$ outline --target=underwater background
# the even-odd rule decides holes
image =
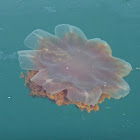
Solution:
[[[0,140],[81,140],[119,140],[123,139],[132,140],[140,140],[140,60],[140,0],[60,0],[0,0]],[[106,99],[103,103],[99,105],[99,111],[88,113],[85,111],[81,111],[73,105],[63,106],[58,106],[45,98],[39,98],[37,97],[33,98],[28,95],[29,91],[25,88],[23,79],[19,78],[21,72],[25,72],[20,68],[17,56],[17,51],[22,50],[29,50],[24,44],[24,40],[34,29],[42,29],[51,33],[54,34],[54,27],[59,24],[70,24],[79,27],[84,32],[88,39],[95,38],[100,38],[108,42],[112,50],[113,56],[123,59],[131,64],[133,69],[129,76],[124,78],[129,84],[131,89],[130,93],[126,97],[119,100],[109,99],[111,100]]]

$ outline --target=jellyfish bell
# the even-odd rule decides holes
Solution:
[[[127,95],[130,90],[129,86],[123,77],[129,74],[132,68],[130,64],[121,59],[112,56],[112,52],[110,47],[106,42],[102,40],[97,38],[88,40],[83,32],[78,28],[74,26],[66,24],[57,25],[55,29],[55,36],[49,33],[42,30],[38,29],[34,31],[26,38],[24,44],[33,50],[18,51],[20,66],[30,72],[26,76],[27,81],[28,85],[36,84],[36,87],[41,87],[41,92],[33,93],[36,95],[41,95],[42,91],[47,97],[55,100],[56,102],[62,100],[63,96],[63,104],[73,103],[79,107],[82,107],[78,104],[84,104],[83,108],[87,110],[87,106],[92,108],[94,111],[93,107],[98,105],[97,104],[105,99],[103,97],[111,97],[115,99],[119,99]],[[67,94],[64,94],[63,90],[67,90]],[[30,86],[31,91],[33,92],[32,86]],[[59,97],[55,98],[58,94],[59,92]]]

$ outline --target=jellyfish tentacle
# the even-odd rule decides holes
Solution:
[[[95,61],[96,59],[95,63],[96,63],[98,68],[100,69],[100,67],[104,67],[104,69],[108,69],[108,71],[111,71],[118,74],[119,75],[123,77],[129,74],[132,69],[132,66],[127,62],[123,60],[112,56],[112,52],[110,46],[104,41],[100,39],[96,38],[94,39],[88,40],[87,46],[87,50],[89,50],[90,56],[91,58],[92,56]]]
[[[122,77],[124,77],[129,74],[132,69],[131,63],[130,65],[128,62],[127,62],[121,59],[114,57],[107,57],[109,56],[105,57],[102,56],[97,58],[99,60],[95,63],[98,63],[97,67],[99,68],[97,69],[106,69],[107,71],[115,73],[121,76]]]
[[[68,88],[69,85],[70,87],[70,83],[63,81],[53,75],[49,72],[48,71],[47,69],[43,69],[41,70],[31,78],[31,81],[36,83],[37,85],[42,86],[42,88],[51,94],[54,94],[62,91]]]
[[[69,84],[70,83],[64,82],[55,82],[55,80],[53,79],[47,79],[49,80],[45,80],[47,81],[42,85],[43,89],[50,93],[50,94],[54,94],[62,91],[68,88]]]
[[[50,72],[48,74],[48,78],[47,78],[45,83],[42,84],[43,89],[47,91],[51,94],[54,94],[62,91],[68,88],[68,87],[72,84],[66,81],[63,80],[65,79],[61,79],[57,77]]]
[[[99,79],[102,81],[102,85],[101,83],[100,86],[102,90],[102,92],[112,97],[112,98],[119,99],[126,96],[129,93],[130,89],[130,88],[126,81],[120,76],[115,73],[108,72],[103,70],[101,70],[97,72],[94,74],[98,77],[96,78]]]
[[[84,45],[86,43],[87,39],[84,33],[78,28],[74,26],[66,24],[60,24],[62,25],[57,25],[55,28],[55,35],[61,39],[65,42],[66,42],[67,46],[70,47],[77,47],[83,44]]]
[[[132,69],[132,66],[127,62],[121,59],[114,57],[107,57],[109,56],[105,57],[102,56],[98,57],[98,56],[93,59],[95,60],[96,58],[97,62],[96,60],[94,64],[95,66],[96,64],[96,69],[102,70],[103,69],[109,72],[114,73],[121,76],[122,77],[124,77],[129,74]]]
[[[18,51],[18,57],[19,55],[18,59],[20,63],[20,65],[22,69],[31,70],[39,70],[45,67],[40,63],[40,57],[42,53],[42,50],[26,50],[24,51]]]
[[[130,90],[130,88],[127,82],[123,79],[121,80],[123,80],[123,84],[120,86],[118,86],[118,88],[111,86],[101,87],[101,88],[103,92],[104,93],[115,99],[119,99],[124,97],[129,94]]]
[[[56,36],[49,33],[40,29],[37,29],[35,30],[30,34],[27,36],[24,42],[24,44],[28,47],[32,49],[39,49],[46,48],[50,51],[58,49],[57,47],[58,45],[61,46],[63,46],[59,44],[61,44],[61,40],[57,37]]]
[[[87,51],[89,48],[89,51],[93,53],[93,54],[107,56],[112,56],[112,52],[110,47],[107,42],[98,38],[96,38],[88,40],[87,45]]]
[[[94,105],[96,104],[100,97],[102,93],[102,91],[100,87],[97,86],[95,87],[90,91],[88,93],[88,97],[86,102],[84,103],[91,105],[95,106]]]
[[[86,104],[95,106],[94,105],[96,104],[100,97],[102,93],[101,89],[99,88],[101,87],[97,87],[93,88],[94,89],[89,92],[85,91],[87,90],[82,90],[75,87],[76,86],[71,86],[73,87],[68,88],[68,92],[67,96],[69,100],[77,102],[85,103]]]
[[[30,79],[31,81],[36,83],[37,85],[42,86],[42,84],[46,82],[46,79],[48,79],[48,71],[45,67],[45,69],[42,69],[38,72]]]
[[[131,72],[132,68],[131,64],[121,59],[114,57],[112,57],[112,64],[111,62],[109,63],[113,65],[114,63],[114,68],[116,64],[116,73],[122,77],[125,77],[126,76]]]

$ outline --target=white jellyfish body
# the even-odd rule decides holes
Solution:
[[[31,78],[31,82],[32,81],[41,86],[47,91],[51,94],[54,94],[66,89],[67,89],[67,97],[72,101],[85,103],[91,105],[95,105],[99,99],[102,93],[107,94],[113,98],[118,99],[127,95],[130,89],[129,86],[122,77],[123,77],[129,74],[131,70],[131,65],[123,60],[116,58],[112,56],[112,52],[109,45],[104,41],[100,39],[95,38],[95,39],[88,40],[82,31],[77,27],[65,24],[56,26],[55,31],[55,36],[49,33],[42,30],[38,29],[32,32],[25,40],[25,45],[33,50],[21,51],[18,52],[21,68],[28,70],[35,70],[39,72]]]

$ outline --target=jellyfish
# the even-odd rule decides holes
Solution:
[[[20,64],[21,68],[27,70],[27,74],[22,74],[22,76],[25,80],[25,86],[29,88],[32,96],[46,97],[51,100],[55,101],[57,105],[62,105],[75,104],[78,108],[82,110],[86,109],[88,113],[92,110],[96,111],[99,110],[98,104],[103,102],[105,98],[111,99],[109,98],[119,99],[125,97],[129,93],[130,89],[129,84],[122,78],[129,74],[132,69],[131,64],[121,59],[112,56],[112,52],[110,47],[108,43],[98,38],[91,39],[87,39],[84,33],[77,27],[71,25],[65,24],[60,24],[55,27],[55,35],[49,33],[43,30],[38,29],[29,34],[23,43],[31,50],[26,50],[18,51],[18,57]]]

